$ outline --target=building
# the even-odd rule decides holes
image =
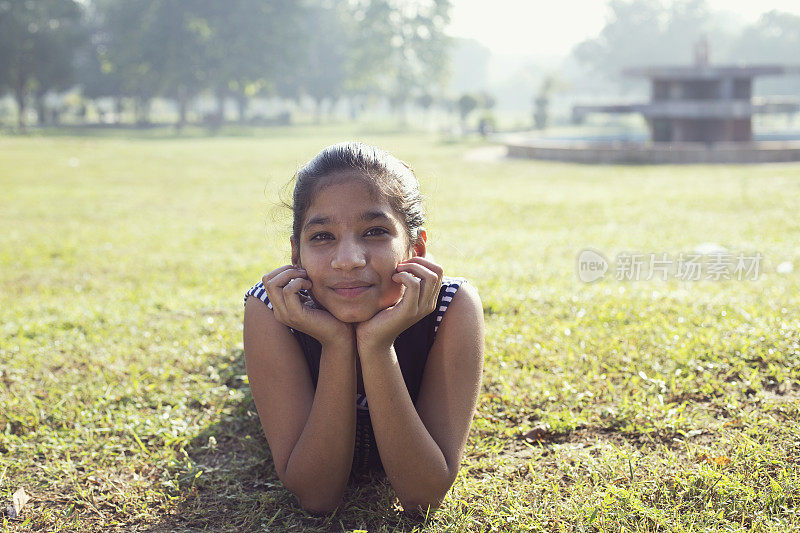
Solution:
[[[643,115],[650,130],[651,140],[657,143],[686,143],[752,142],[752,118],[755,114],[778,113],[797,113],[800,109],[800,101],[793,99],[758,99],[753,97],[753,79],[758,76],[775,76],[800,73],[800,66],[764,65],[741,65],[715,66],[709,64],[708,43],[702,40],[695,48],[695,64],[691,66],[642,67],[626,70],[625,75],[649,78],[651,85],[651,102],[641,104],[595,105],[574,106],[573,115],[578,122],[588,113],[639,113]]]

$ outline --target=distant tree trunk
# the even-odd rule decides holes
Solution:
[[[39,126],[44,126],[47,122],[47,111],[44,98],[45,95],[41,92],[37,90],[35,97],[35,101],[37,116],[37,122]]]
[[[86,124],[87,112],[87,99],[82,98],[78,107],[77,114],[82,124]]]
[[[322,108],[323,98],[316,97],[318,98],[314,98],[315,104],[315,124],[321,124]]]
[[[139,126],[150,125],[150,115],[149,117],[151,100],[145,97],[137,97],[135,100],[135,110],[136,124]]]
[[[247,109],[249,104],[249,97],[242,93],[241,93],[236,96],[237,109],[238,113],[238,121],[240,124],[244,124],[246,120]]]
[[[177,94],[177,101],[178,105],[179,115],[178,121],[176,125],[176,129],[180,132],[182,128],[186,125],[186,121],[188,100],[188,95],[185,87],[179,87]]]
[[[218,123],[221,127],[225,120],[225,104],[226,94],[225,89],[218,89],[216,94],[217,100],[217,109]]]
[[[120,125],[122,122],[122,114],[124,110],[123,99],[122,95],[115,97],[115,107],[116,121],[116,125]]]
[[[18,109],[18,127],[23,133],[26,129],[25,116],[26,109],[25,108],[25,99],[26,95],[25,86],[26,85],[23,77],[22,76],[16,85],[14,93]]]
[[[389,100],[390,106],[395,114],[396,114],[400,125],[403,126],[407,125],[406,104],[406,97],[404,94],[396,93]]]
[[[408,124],[407,112],[406,101],[402,100],[398,105],[397,109],[399,121],[400,125],[404,126]]]
[[[355,95],[349,98],[349,113],[351,121],[355,121],[358,117],[360,113],[360,103]]]
[[[535,99],[534,124],[535,129],[542,130],[547,127],[548,119],[549,98],[544,96],[540,96]]]
[[[327,114],[329,119],[332,119],[334,114],[334,110],[338,101],[338,97],[331,97],[329,103],[328,109],[328,113]]]

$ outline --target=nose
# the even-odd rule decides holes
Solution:
[[[331,267],[335,269],[344,270],[350,270],[356,268],[360,268],[366,266],[366,253],[362,246],[353,238],[342,238],[339,242],[334,252],[331,262]]]

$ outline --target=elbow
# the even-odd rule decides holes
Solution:
[[[411,497],[399,498],[404,511],[404,512],[425,515],[436,511],[441,505],[447,492],[444,493],[438,496],[436,495],[425,497]]]
[[[402,495],[398,494],[398,498],[405,512],[410,513],[414,513],[425,514],[436,511],[441,505],[446,495],[453,483],[455,479],[449,479],[443,484],[430,490],[413,494],[406,494]]]
[[[318,515],[329,514],[340,506],[345,492],[346,479],[341,483],[335,485],[331,484],[322,484],[317,481],[305,478],[290,477],[284,469],[283,475],[278,471],[278,476],[285,488],[294,495],[300,507],[308,513]]]
[[[318,515],[322,515],[331,513],[339,507],[343,499],[344,493],[344,487],[339,490],[332,488],[326,490],[318,485],[304,487],[298,486],[286,480],[282,480],[284,487],[290,491],[295,497],[300,507],[305,511],[311,514]]]
[[[344,492],[344,488],[337,490],[332,487],[326,490],[318,485],[303,488],[290,486],[285,483],[283,485],[293,493],[300,507],[305,511],[311,514],[318,515],[324,515],[329,514],[338,508],[343,500]]]
[[[308,497],[303,498],[297,497],[300,507],[308,513],[316,515],[326,515],[331,513],[338,508],[342,500],[341,494],[338,498],[330,498]]]

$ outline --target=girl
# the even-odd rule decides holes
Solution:
[[[293,230],[290,239],[292,263],[267,273],[245,296],[244,347],[249,383],[279,478],[307,511],[328,513],[339,505],[351,473],[383,469],[405,510],[439,506],[457,475],[481,384],[484,327],[481,302],[475,290],[462,279],[445,277],[442,267],[426,256],[426,235],[419,184],[410,167],[386,152],[360,143],[342,143],[328,147],[297,171],[293,200]]]

